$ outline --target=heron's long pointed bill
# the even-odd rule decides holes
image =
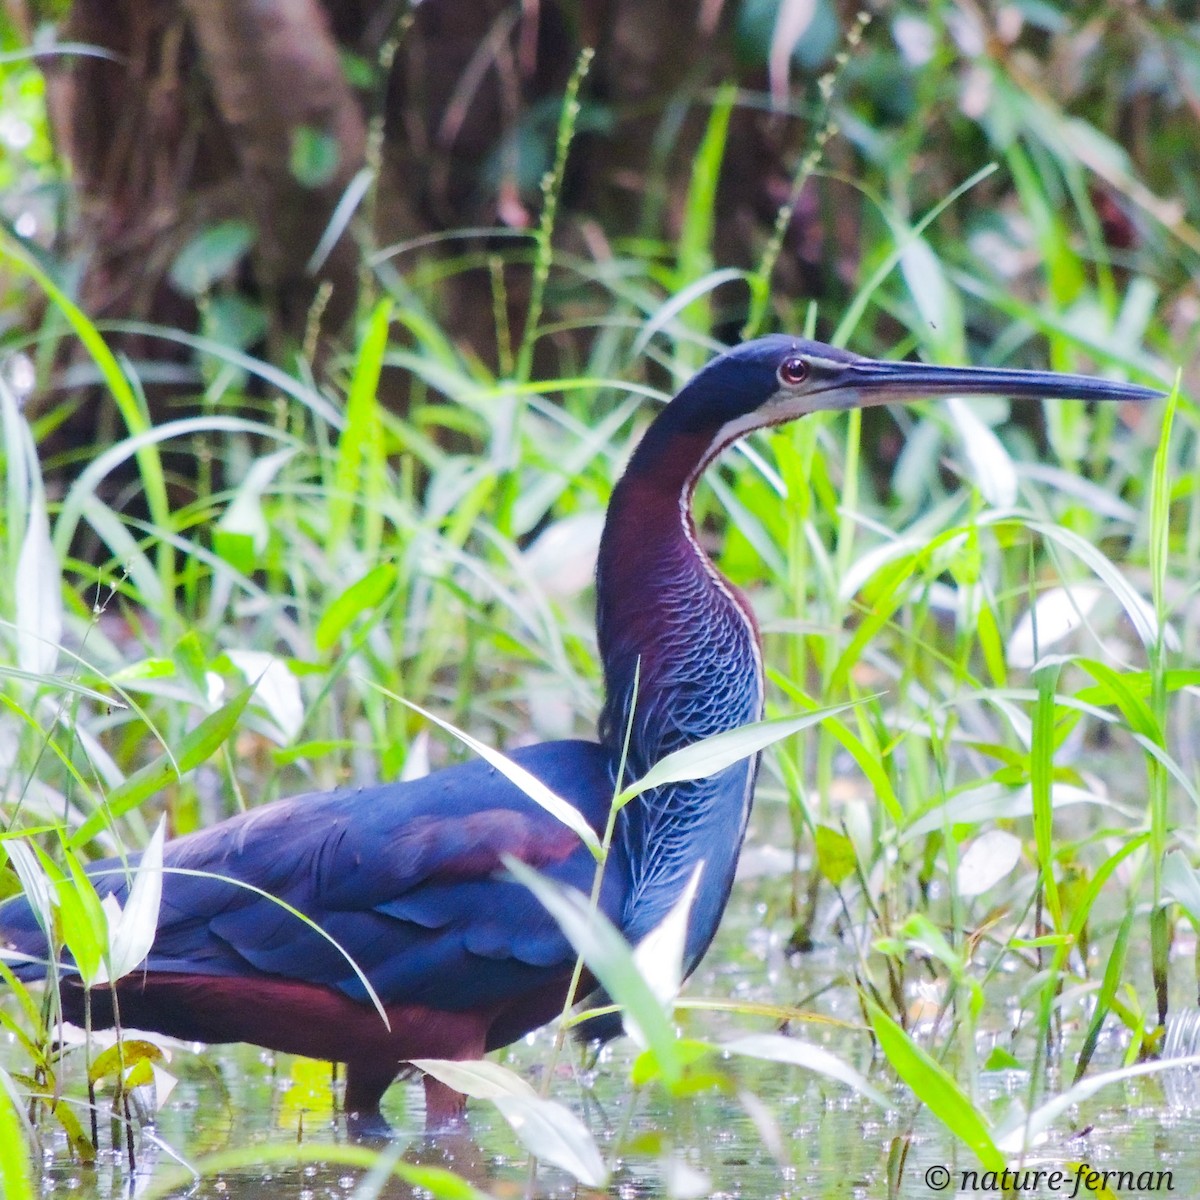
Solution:
[[[985,395],[1022,399],[1058,398],[1097,401],[1146,401],[1160,398],[1164,393],[1151,388],[1085,376],[1045,371],[974,367],[957,367],[866,359],[848,364],[829,381],[829,386],[814,394],[815,407],[835,410],[909,402],[921,399],[951,396]]]

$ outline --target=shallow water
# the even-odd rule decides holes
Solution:
[[[668,1110],[652,1089],[631,1102],[627,1080],[635,1049],[626,1038],[609,1048],[592,1069],[577,1072],[579,1054],[567,1052],[550,1092],[582,1116],[613,1167],[612,1182],[603,1194],[580,1188],[560,1169],[540,1167],[533,1194],[548,1197],[606,1194],[628,1200],[674,1195],[761,1198],[881,1197],[888,1195],[888,1152],[910,1135],[898,1197],[1001,1194],[966,1152],[898,1087],[891,1092],[896,1108],[885,1113],[839,1084],[797,1069],[744,1059],[728,1064],[735,1086],[702,1093]],[[216,1047],[200,1052],[179,1046],[169,1069],[179,1081],[153,1128],[138,1137],[138,1172],[130,1177],[123,1146],[87,1170],[71,1160],[62,1137],[48,1128],[40,1194],[124,1197],[142,1193],[180,1171],[173,1155],[189,1163],[252,1147],[352,1146],[335,1108],[329,1067],[245,1047]],[[1060,1118],[1030,1169],[1059,1167],[1065,1175],[1057,1187],[1025,1175],[1022,1196],[1072,1196],[1077,1161],[1099,1170],[1134,1172],[1134,1188],[1112,1188],[1115,1196],[1200,1195],[1200,1081],[1177,1075],[1172,1081],[1150,1075],[1107,1088]],[[805,1007],[853,1023],[860,1019],[844,975],[854,966],[848,950],[832,942],[810,955],[787,957],[782,950],[783,933],[764,933],[753,888],[741,887],[736,908],[687,995],[793,1004],[817,994]],[[525,1196],[529,1183],[528,1155],[490,1103],[472,1101],[468,1132],[432,1143],[422,1136],[423,1098],[418,1082],[400,1082],[391,1089],[383,1105],[405,1162],[446,1166],[497,1198]],[[181,1181],[167,1194],[215,1200],[320,1200],[377,1195],[394,1198],[428,1194],[395,1180],[367,1188],[363,1169],[328,1162],[251,1164]],[[883,1088],[889,1085],[864,1033],[829,1026],[797,1023],[791,1033],[829,1048]],[[1025,1071],[979,1072],[980,1099],[995,1121],[1028,1096]],[[764,1018],[693,1011],[682,1016],[688,1034],[710,1041],[773,1028]],[[503,1059],[537,1087],[552,1044],[545,1030],[511,1049]],[[1114,1035],[1103,1041],[1092,1072],[1118,1065],[1124,1044]],[[0,1043],[0,1064],[20,1069],[16,1046]],[[1168,1171],[1149,1188],[1138,1189],[1136,1175]],[[632,1146],[616,1164],[610,1160],[617,1144],[628,1147]],[[1187,995],[1182,960],[1176,997]],[[1006,1030],[993,1030],[994,1040],[1007,1046]],[[107,1125],[101,1125],[101,1146],[109,1146]]]

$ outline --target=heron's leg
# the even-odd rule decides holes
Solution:
[[[356,1137],[373,1138],[390,1137],[393,1131],[380,1112],[380,1100],[399,1073],[399,1064],[382,1062],[365,1063],[361,1061],[347,1064],[346,1086],[344,1104],[350,1131]]]
[[[446,1084],[426,1073],[424,1080],[426,1103],[426,1133],[434,1133],[457,1129],[466,1124],[466,1097]]]

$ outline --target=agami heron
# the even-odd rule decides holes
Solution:
[[[209,1043],[238,1041],[347,1064],[346,1110],[366,1122],[377,1116],[381,1097],[408,1060],[426,1057],[470,1059],[517,1039],[561,1012],[576,955],[534,896],[503,870],[508,855],[571,887],[589,891],[596,863],[576,835],[487,765],[474,760],[410,782],[282,799],[167,844],[158,934],[143,965],[116,985],[121,1025]],[[562,740],[519,749],[511,757],[574,806],[599,835],[605,826],[627,729],[629,778],[638,778],[666,754],[707,736],[757,720],[763,711],[763,674],[757,625],[746,599],[720,574],[698,543],[689,502],[702,471],[724,448],[747,432],[814,413],[954,395],[1137,401],[1160,394],[1134,385],[1050,372],[948,367],[866,359],[824,344],[772,335],[738,346],[705,366],[654,419],[612,495],[598,555],[597,627],[606,691],[598,741]],[[731,888],[751,806],[758,763],[752,757],[712,777],[649,791],[622,810],[599,896],[600,909],[635,945],[659,925],[703,861],[686,937],[684,971],[691,974],[713,939]],[[50,949],[29,904],[19,896],[0,906],[0,941],[9,949],[46,959]],[[463,1097],[426,1076],[427,1124],[438,1126],[462,1114]],[[386,1025],[343,953],[264,892],[307,915],[352,957],[387,1010]],[[65,955],[59,961],[64,1012],[77,1022],[84,1016],[83,992]],[[98,892],[125,896],[128,875],[112,860],[90,867]],[[92,989],[90,1017],[95,1028],[113,1022],[112,992]],[[16,973],[29,980],[45,969],[23,961]]]

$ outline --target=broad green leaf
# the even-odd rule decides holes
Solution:
[[[5,1072],[0,1071],[0,1194],[8,1200],[34,1200],[33,1177],[27,1149],[33,1143],[32,1132],[21,1119],[15,1099],[18,1090]]]
[[[721,1044],[721,1049],[729,1053],[777,1063],[800,1067],[844,1084],[885,1110],[893,1107],[892,1102],[864,1078],[859,1072],[826,1049],[798,1039],[775,1034],[751,1034]]]
[[[993,1046],[983,1066],[983,1070],[994,1071],[1023,1070],[1028,1069],[1011,1052],[1000,1046]]]
[[[868,1017],[883,1052],[899,1076],[915,1095],[946,1128],[975,1154],[988,1170],[1003,1170],[1006,1164],[1005,1156],[998,1147],[987,1121],[952,1076],[877,1005],[867,1002]]]
[[[663,757],[642,777],[623,790],[618,797],[618,803],[623,805],[645,792],[666,784],[710,777],[778,742],[818,723],[828,717],[842,713],[854,707],[853,702],[819,709],[802,715],[761,721],[710,736]]]
[[[126,1090],[154,1084],[154,1076],[153,1067],[150,1061],[144,1057],[138,1059],[128,1068],[122,1081],[122,1085]]]
[[[183,738],[177,755],[164,754],[132,775],[110,792],[104,805],[85,820],[69,839],[68,845],[73,848],[86,844],[113,820],[140,804],[142,800],[161,790],[174,780],[208,760],[233,732],[243,711],[254,694],[255,687],[251,685],[239,692],[221,708],[207,716]]]
[[[546,878],[516,859],[507,856],[504,863],[517,880],[529,888],[550,913],[572,945],[614,1001],[623,1007],[627,1028],[636,1041],[656,1054],[665,1081],[672,1087],[682,1078],[683,1067],[674,1032],[660,1002],[638,969],[631,949],[622,935],[605,916],[592,908],[586,896]]]
[[[378,607],[395,585],[398,575],[396,565],[387,561],[373,567],[339,594],[326,607],[314,631],[314,644],[322,654],[334,646],[344,631],[357,617]]]
[[[106,676],[109,682],[123,686],[131,685],[147,680],[169,679],[175,676],[177,668],[175,663],[170,657],[149,657],[123,666]],[[100,698],[100,693],[95,693],[96,698]],[[114,703],[110,698],[107,703]]]
[[[1085,689],[1095,697],[1095,702],[1113,705],[1117,707],[1133,732],[1157,743],[1162,743],[1162,729],[1146,699],[1149,691],[1144,692],[1137,687],[1139,677],[1128,678],[1125,673],[1116,671],[1105,662],[1086,658],[1072,660],[1091,674],[1098,681],[1099,689]]]
[[[921,913],[911,913],[896,930],[896,937],[908,948],[917,950],[924,955],[943,964],[956,979],[962,979],[964,970],[963,955],[950,944],[945,935],[927,916]]]
[[[340,159],[339,141],[330,133],[313,126],[302,125],[293,129],[289,153],[289,169],[296,181],[306,188],[318,188],[330,182],[336,173]]]
[[[283,466],[296,455],[295,448],[286,448],[256,459],[238,485],[233,498],[214,528],[214,547],[222,558],[247,575],[257,568],[268,545],[270,532],[268,522],[262,508],[262,498]]]
[[[214,283],[228,275],[241,261],[256,241],[256,230],[246,221],[232,219],[207,227],[185,245],[171,266],[169,273],[172,283],[183,293],[194,296],[209,290]]]
[[[857,861],[854,845],[846,834],[821,823],[816,828],[814,837],[818,868],[822,876],[835,886],[841,883],[854,872]]]
[[[138,1061],[161,1062],[166,1058],[162,1048],[146,1039],[123,1038],[100,1052],[89,1064],[88,1075],[90,1082],[97,1083],[109,1076],[120,1074]]]
[[[70,877],[62,875],[59,869],[39,849],[39,856],[47,873],[55,882],[63,939],[72,956],[84,984],[90,986],[103,980],[103,959],[108,950],[110,938],[107,917],[92,881],[86,874],[74,853],[67,852],[66,859]]]
[[[1200,875],[1180,849],[1169,851],[1164,860],[1162,872],[1162,886],[1164,898],[1181,906],[1196,929],[1200,930]]]
[[[505,1096],[496,1098],[494,1103],[522,1142],[535,1157],[566,1170],[587,1187],[603,1188],[608,1180],[608,1173],[599,1150],[589,1130],[577,1116],[563,1105],[540,1097]]]
[[[412,702],[397,696],[380,686],[379,691],[399,701],[451,734],[503,775],[527,796],[575,833],[598,861],[602,858],[602,849],[598,837],[576,808],[560,797],[529,772],[507,757]]]

